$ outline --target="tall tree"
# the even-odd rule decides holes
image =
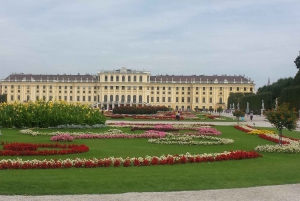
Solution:
[[[294,83],[292,84],[296,85],[300,85],[300,52],[299,55],[295,60],[294,62],[295,64],[297,69],[299,69],[297,74],[296,75],[294,79]]]

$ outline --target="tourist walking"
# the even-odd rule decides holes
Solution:
[[[250,119],[252,123],[253,117],[253,111],[251,111],[250,114]]]
[[[180,118],[180,112],[178,111],[176,115],[176,118],[179,122]]]

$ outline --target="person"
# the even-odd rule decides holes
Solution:
[[[252,123],[253,117],[253,112],[251,110],[250,115],[250,119]]]
[[[176,115],[176,118],[179,122],[180,118],[180,112],[178,111]]]

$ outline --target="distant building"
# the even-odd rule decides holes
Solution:
[[[0,82],[0,90],[3,94],[7,94],[7,102],[22,101],[20,102],[34,101],[39,99],[43,99],[47,101],[56,100],[64,100],[68,102],[80,102],[102,107],[106,109],[117,107],[124,105],[162,105],[176,109],[201,109],[216,108],[220,106],[226,108],[226,102],[231,92],[254,92],[255,85],[253,81],[243,76],[214,75],[210,76],[202,75],[160,75],[153,76],[149,71],[141,71],[128,69],[124,67],[117,70],[104,70],[95,75],[69,75],[65,74],[61,75],[11,74]]]

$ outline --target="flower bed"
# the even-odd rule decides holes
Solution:
[[[247,151],[239,150],[233,151],[220,153],[200,154],[192,155],[188,153],[184,154],[176,155],[163,155],[158,157],[156,156],[136,157],[132,158],[120,158],[111,157],[100,159],[92,158],[94,159],[82,159],[78,158],[74,159],[63,159],[55,160],[57,159],[45,160],[28,160],[16,159],[0,160],[0,170],[11,169],[46,169],[69,168],[75,167],[78,168],[85,168],[108,167],[128,167],[139,166],[162,165],[170,165],[179,164],[194,163],[211,162],[231,160],[235,160],[250,159],[259,157],[263,157],[259,153],[252,151]]]
[[[149,139],[148,142],[153,143],[159,144],[163,144],[174,145],[174,144],[179,145],[217,145],[230,144],[234,143],[234,140],[230,139],[213,137],[212,136],[200,135],[190,135],[176,136],[172,134],[167,134],[166,138],[153,139]],[[209,141],[193,141],[193,139],[198,139],[211,140]]]
[[[70,144],[71,145],[63,144],[57,144],[59,143],[53,144],[42,144],[22,143],[16,142],[12,143],[8,143],[6,144],[2,142],[3,146],[3,150],[0,150],[0,156],[20,156],[41,155],[59,155],[74,154],[81,153],[89,151],[89,149],[86,145],[82,145]],[[39,148],[59,148],[63,150],[36,150]]]
[[[166,133],[161,131],[152,130],[148,130],[142,134],[132,134],[116,133],[98,134],[83,134],[75,135],[74,134],[73,139],[104,139],[123,138],[161,138],[166,136]],[[57,135],[59,136],[55,136],[51,137],[51,140],[54,141],[61,141],[59,137],[62,135]],[[65,135],[69,135],[67,134],[62,134]],[[72,137],[71,135],[70,137]]]
[[[213,124],[163,124],[145,123],[129,123],[121,122],[117,122],[115,123],[108,123],[109,126],[114,127],[148,127],[153,128],[158,125],[166,125],[164,126],[172,125],[172,128],[177,128],[181,130],[192,130],[196,128],[205,127],[210,127],[215,125]]]

